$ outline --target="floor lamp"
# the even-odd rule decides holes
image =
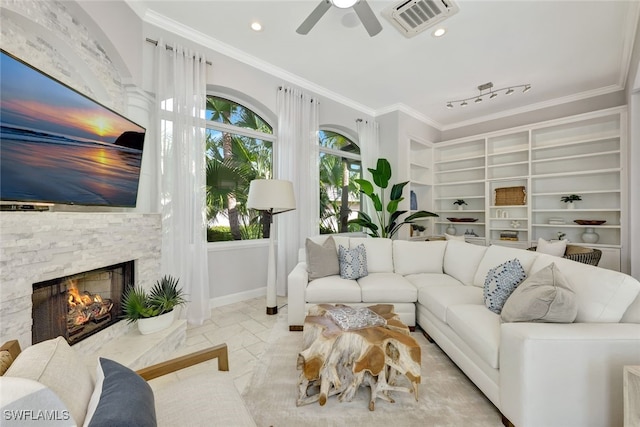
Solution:
[[[249,208],[269,212],[271,225],[273,222],[273,215],[296,209],[295,200],[292,182],[284,180],[266,179],[258,179],[250,182],[247,206]],[[274,247],[274,237],[273,228],[270,228],[269,239],[268,272],[267,280],[266,313],[269,315],[277,314],[276,277],[276,271]]]

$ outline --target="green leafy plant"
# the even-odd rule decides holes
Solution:
[[[369,230],[368,234],[372,237],[377,237],[390,238],[405,224],[412,224],[415,219],[430,217],[437,217],[437,214],[423,210],[415,212],[404,219],[400,221],[399,217],[407,212],[406,210],[398,210],[399,203],[405,198],[402,195],[404,187],[408,184],[408,181],[395,184],[391,187],[389,194],[389,201],[385,204],[385,191],[388,187],[392,174],[391,166],[387,159],[379,158],[375,169],[367,168],[373,179],[373,183],[365,179],[356,179],[355,182],[360,186],[360,192],[370,198],[373,203],[376,215],[377,223],[368,215],[363,212],[358,212],[358,218],[349,221],[350,224],[357,224]],[[379,187],[379,192],[375,192],[374,185]]]
[[[165,275],[163,278],[156,282],[149,292],[141,287],[133,287],[126,291],[122,301],[124,316],[129,323],[134,322],[140,319],[155,317],[171,311],[177,306],[183,305],[187,302],[183,289],[178,287],[179,279],[176,279],[169,275]]]
[[[573,203],[573,201],[582,201],[581,196],[573,194],[568,196],[562,196],[560,200],[566,203]]]
[[[458,199],[454,201],[453,204],[456,205],[462,206],[463,205],[467,205],[466,201],[463,199]]]

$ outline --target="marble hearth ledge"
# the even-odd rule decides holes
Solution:
[[[93,352],[81,352],[85,363],[92,375],[95,375],[96,366],[99,357],[110,359],[122,364],[132,369],[137,370],[156,363],[168,360],[176,350],[185,345],[187,324],[186,320],[178,319],[168,328],[162,331],[147,335],[141,335],[135,325],[130,325],[128,332],[124,334],[109,340]]]

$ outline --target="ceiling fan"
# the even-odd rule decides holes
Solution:
[[[311,13],[296,30],[297,33],[305,35],[310,31],[328,10],[333,6],[343,9],[353,8],[369,35],[372,37],[379,33],[382,29],[382,27],[372,10],[365,0],[322,0]]]

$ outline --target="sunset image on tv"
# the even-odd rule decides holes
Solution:
[[[133,207],[136,203],[145,129],[9,55],[2,51],[0,61],[0,199],[6,201],[67,203],[85,205],[104,205]]]

